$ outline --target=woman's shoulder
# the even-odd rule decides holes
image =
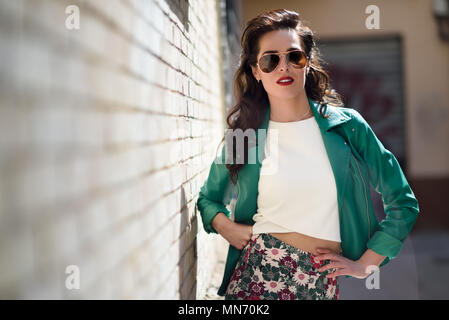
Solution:
[[[372,128],[367,121],[362,115],[361,113],[354,108],[347,106],[331,106],[332,112],[334,116],[337,115],[337,118],[344,120],[339,127],[345,132],[347,136],[352,136],[354,132],[367,133],[372,132]]]
[[[331,106],[335,112],[338,112],[346,116],[351,118],[353,124],[354,122],[360,125],[367,125],[367,122],[360,112],[358,111],[354,108],[347,106],[346,107],[342,106]]]
[[[355,109],[351,107],[347,106],[332,106],[330,107],[334,109],[332,110],[338,111],[352,118],[359,116],[361,116],[359,112]]]

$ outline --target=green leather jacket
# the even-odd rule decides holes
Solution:
[[[355,109],[323,105],[324,113],[330,116],[326,119],[319,114],[320,103],[308,99],[315,118],[319,126],[336,182],[340,225],[342,255],[352,260],[357,260],[368,248],[386,257],[380,266],[384,265],[397,256],[401,250],[404,241],[416,221],[419,211],[418,203],[395,156],[380,142],[367,122]],[[225,166],[226,148],[223,146],[221,155],[211,165],[208,177],[201,189],[196,205],[201,214],[203,226],[207,233],[218,233],[210,224],[217,213],[223,212],[230,218],[230,212],[226,206],[230,203],[229,190],[232,183],[229,177],[229,172]],[[257,156],[256,163],[247,163],[239,173],[237,182],[238,196],[234,210],[234,222],[250,225],[255,223],[252,218],[257,211],[258,183],[261,163]],[[229,246],[224,275],[218,294],[224,295],[241,251],[230,245]],[[382,197],[386,218],[379,223],[375,215],[370,195],[369,182]],[[270,112],[269,106],[260,129],[267,129]],[[264,147],[265,137],[261,140],[256,132],[256,143],[252,148]]]

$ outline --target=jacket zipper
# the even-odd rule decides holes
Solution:
[[[369,238],[371,238],[370,229],[371,231],[370,222],[368,206],[367,194],[366,190],[366,186],[365,181],[361,173],[361,171],[357,161],[352,153],[351,154],[357,166],[359,173],[364,185],[365,198],[366,206],[366,212],[368,220],[369,228]]]

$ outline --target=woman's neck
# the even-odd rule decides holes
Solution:
[[[270,120],[278,122],[286,122],[297,121],[309,118],[313,115],[306,95],[305,93],[291,99],[286,99],[270,98]]]

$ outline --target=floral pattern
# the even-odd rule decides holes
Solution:
[[[232,275],[225,296],[225,300],[325,300],[338,300],[339,288],[337,279],[326,278],[326,274],[333,273],[332,269],[321,272],[317,269],[328,263],[329,259],[318,263],[314,261],[315,255],[291,246],[267,233],[253,235],[248,245],[243,250]]]

